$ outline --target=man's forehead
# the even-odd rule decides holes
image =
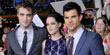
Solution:
[[[24,8],[18,8],[20,9],[16,12],[21,13],[32,13],[32,9]]]
[[[27,7],[21,7],[18,9],[25,9],[29,11],[32,11],[32,9]]]

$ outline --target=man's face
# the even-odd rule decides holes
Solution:
[[[2,21],[0,19],[0,24],[2,24]]]
[[[28,28],[32,23],[33,15],[32,14],[32,10],[31,9],[27,9],[22,7],[20,8],[19,9],[17,15],[19,20],[19,24],[20,24],[22,28]]]
[[[64,16],[65,24],[67,27],[69,31],[75,31],[77,28],[78,30],[78,28],[80,24],[81,18],[82,20],[82,15],[78,16],[77,10],[75,9],[71,9],[73,10],[66,11],[64,12]]]

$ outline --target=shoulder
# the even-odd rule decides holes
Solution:
[[[85,30],[84,32],[88,35],[91,36],[101,36],[97,33]]]
[[[15,32],[15,30],[11,31],[6,34],[11,34]]]
[[[13,30],[7,33],[8,36],[15,34],[16,34],[16,32],[20,26],[20,25],[16,27],[15,30]]]
[[[87,39],[91,40],[91,42],[95,44],[100,43],[101,45],[102,41],[103,41],[101,36],[97,33],[88,31],[88,36],[89,38]]]
[[[46,31],[46,28],[43,27],[33,26],[34,30]]]
[[[83,35],[84,33],[86,37],[87,36],[88,39],[98,39],[96,38],[101,39],[102,39],[100,35],[97,33],[85,30],[84,31]]]
[[[8,31],[7,36],[9,36],[15,33],[15,30],[9,32]]]
[[[42,36],[46,36],[47,39],[48,33],[48,32],[46,28],[36,27],[38,26],[33,26],[33,31],[42,35],[43,33],[44,35]]]
[[[46,40],[44,40],[42,44],[43,50],[45,48]]]
[[[6,39],[7,41],[12,40],[13,36],[13,34],[16,32],[14,30],[9,32],[6,34]]]
[[[46,41],[45,39],[42,44],[43,45],[45,45]]]
[[[48,39],[48,32],[46,28],[36,27],[38,26],[33,26],[33,29],[34,33],[38,34],[43,37],[39,37],[42,39]],[[42,36],[42,34],[43,34],[43,35]]]

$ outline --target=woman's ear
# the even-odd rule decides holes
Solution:
[[[59,23],[59,27],[61,27],[61,23]]]

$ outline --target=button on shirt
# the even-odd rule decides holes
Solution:
[[[32,45],[33,39],[33,30],[32,25],[28,28],[30,29],[24,30],[27,31],[27,43],[26,47],[27,51],[26,49],[26,55],[28,55],[29,52]],[[22,44],[24,36],[24,31],[20,26],[17,30],[16,34],[18,42],[21,48],[22,48],[23,42]]]
[[[83,34],[84,29],[81,27],[74,35],[70,35],[74,38],[73,50],[72,55],[74,55],[76,48],[80,38],[81,38],[82,32]]]

